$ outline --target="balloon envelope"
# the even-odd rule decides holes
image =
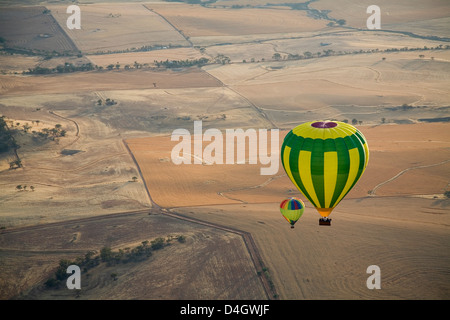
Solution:
[[[290,223],[292,228],[293,228],[294,225],[302,215],[304,211],[305,206],[302,200],[294,197],[291,197],[281,202],[280,207],[280,211],[284,218]]]
[[[369,149],[365,138],[361,132],[352,125],[337,121],[315,121],[302,124],[291,130],[285,137],[281,150],[281,158],[284,169],[292,182],[298,189],[316,208],[322,217],[328,217],[332,211],[353,187],[364,172],[369,158]]]

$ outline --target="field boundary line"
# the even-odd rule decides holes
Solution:
[[[445,160],[438,163],[433,164],[416,166],[407,168],[401,171],[397,174],[389,179],[380,183],[373,188],[373,189],[368,191],[369,196],[376,196],[376,190],[380,187],[387,183],[391,182],[410,170],[426,168],[441,165],[450,162],[450,158],[449,160]]]
[[[267,274],[267,269],[264,264],[260,253],[252,236],[249,232],[222,225],[209,222],[184,215],[173,211],[169,211],[169,209],[163,208],[154,202],[152,198],[148,187],[142,174],[140,167],[131,150],[125,140],[126,139],[122,139],[123,144],[124,144],[138,169],[139,174],[143,182],[152,206],[151,210],[164,215],[190,222],[233,233],[241,236],[249,254],[267,297],[270,300],[279,298],[272,281]]]
[[[250,232],[245,231],[230,227],[190,217],[180,213],[168,210],[163,208],[161,211],[162,214],[175,218],[209,227],[236,234],[242,237],[244,243],[250,256],[254,266],[261,281],[266,295],[269,300],[278,299],[278,295],[272,282],[269,278],[265,271],[267,269],[264,264],[260,253],[252,236]]]
[[[138,173],[144,185],[147,195],[152,206],[152,208],[154,208],[158,210],[162,209],[161,208],[159,205],[154,202],[149,191],[149,189],[147,185],[143,175],[141,171],[140,167],[135,157],[125,140],[126,139],[122,139],[122,142],[132,159],[136,167],[137,167]]]
[[[143,3],[143,7],[149,11],[157,15],[161,18],[167,23],[175,30],[189,43],[190,47],[194,47],[194,46],[190,39],[186,36],[185,36],[183,32],[174,25],[166,18],[162,15],[156,11],[148,7],[144,4]]]
[[[81,51],[78,47],[73,40],[66,31],[59,23],[57,19],[53,16],[52,12],[46,7],[44,8],[50,11],[50,15],[53,20],[53,21],[56,26],[56,28],[60,28],[59,29],[66,38],[68,42],[72,45],[76,52],[81,52]]]

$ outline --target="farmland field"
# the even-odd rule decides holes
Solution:
[[[271,300],[393,300],[449,299],[450,295],[449,217],[450,155],[450,65],[449,2],[443,0],[381,1],[381,30],[366,30],[368,1],[308,1],[220,0],[199,4],[153,1],[79,1],[82,28],[70,30],[66,26],[68,2],[2,0],[0,6],[0,112],[2,128],[0,166],[0,299],[26,299]],[[362,131],[368,141],[370,156],[366,172],[332,214],[332,226],[319,226],[316,210],[291,183],[279,161],[279,149],[288,131],[303,122],[328,119],[348,122]],[[201,133],[221,132],[225,139],[227,130],[255,130],[260,146],[268,146],[271,163],[263,163],[261,153],[251,154],[249,144],[234,146],[233,142],[206,135],[201,151],[210,146],[210,159],[196,149],[196,139],[191,140],[185,154],[171,152],[201,123]],[[82,270],[82,290],[72,291],[46,281],[55,276],[61,260],[84,264],[83,256],[99,264]],[[279,212],[279,202],[294,195],[305,201],[305,211],[293,230]],[[366,284],[370,264],[381,268],[381,290],[369,290]],[[144,257],[130,259],[158,239],[163,245]],[[269,147],[259,129],[278,135]],[[235,155],[231,164],[225,162],[232,149]],[[260,173],[272,165],[274,170],[268,176]],[[112,249],[113,260],[101,255]],[[226,164],[211,163],[213,156]],[[238,151],[245,151],[243,159],[237,157]],[[192,164],[174,164],[181,159]]]
[[[171,45],[184,46],[188,45],[187,41],[174,28],[158,15],[152,12],[141,4],[137,3],[127,4],[118,3],[110,4],[81,5],[80,9],[83,13],[83,24],[81,30],[74,29],[66,31],[81,51],[88,53],[114,51],[138,48],[145,46],[167,46]],[[59,23],[64,26],[68,16],[66,13],[66,6],[61,6],[49,5],[48,7]]]
[[[4,8],[0,11],[0,35],[5,41],[6,46],[13,49],[22,49],[28,51],[39,51],[50,52],[55,51],[61,53],[67,52],[70,53],[76,53],[78,50],[71,38],[67,37],[65,32],[51,14],[43,12],[47,9],[42,6],[33,6],[21,8],[16,7]]]

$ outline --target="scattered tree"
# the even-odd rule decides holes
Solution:
[[[274,53],[272,57],[273,59],[278,61],[279,59],[280,61],[281,57],[280,53],[276,52],[277,53]]]

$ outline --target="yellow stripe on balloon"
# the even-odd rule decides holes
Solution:
[[[297,188],[299,191],[300,189],[293,176],[290,168],[289,161],[289,160],[291,149],[290,147],[286,146],[284,150],[283,158],[285,170],[288,175],[290,179],[294,184]]]
[[[335,203],[339,203],[346,193],[347,193],[354,182],[358,173],[360,160],[359,155],[358,148],[354,148],[349,150],[350,163],[350,167],[347,181],[345,186],[341,194]]]
[[[299,154],[298,164],[299,170],[300,178],[306,191],[310,197],[315,207],[320,207],[320,203],[317,197],[314,187],[311,174],[311,152],[307,151],[301,150]]]
[[[311,121],[298,126],[291,131],[297,136],[301,136],[305,138],[312,138],[310,139],[322,138],[323,140],[324,130],[322,129],[318,129],[311,126],[311,124],[318,121]],[[346,123],[339,122],[339,125],[331,130],[331,134],[333,138],[343,138],[350,135],[354,134],[357,130],[356,128]],[[334,121],[326,121],[329,122],[336,122]]]
[[[325,208],[330,208],[331,201],[335,190],[338,173],[338,161],[337,152],[324,152],[324,190]]]
[[[367,143],[364,143],[363,145],[365,153],[365,163],[363,171],[364,172],[366,167],[367,167],[368,162],[369,158],[369,152]]]

